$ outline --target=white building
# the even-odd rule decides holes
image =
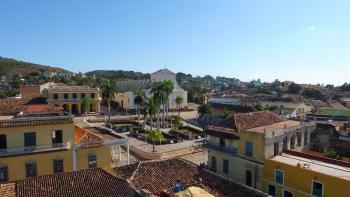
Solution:
[[[155,82],[167,80],[171,80],[174,84],[174,88],[172,93],[169,97],[169,109],[176,109],[177,107],[175,100],[178,95],[184,98],[184,103],[183,101],[182,107],[187,106],[187,91],[180,87],[180,86],[177,82],[176,78],[176,74],[167,69],[163,69],[158,71],[151,74],[151,79],[147,80],[136,80],[120,81],[116,83],[117,91],[115,96],[115,100],[119,105],[125,109],[136,109],[136,105],[134,103],[134,91],[139,90],[143,90],[146,94],[147,98],[148,97],[152,96],[150,92],[151,92],[151,88],[153,83]]]

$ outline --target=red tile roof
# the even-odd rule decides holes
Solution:
[[[0,196],[3,197],[13,197],[17,196],[15,194],[15,183],[10,183],[6,184],[0,184]]]
[[[233,117],[236,129],[242,131],[253,128],[269,125],[285,121],[283,118],[271,112],[267,111],[262,111],[258,112],[246,113],[242,113],[234,114]]]
[[[10,119],[8,120],[0,120],[0,128],[13,127],[31,126],[38,125],[45,125],[62,124],[73,123],[72,117],[70,116],[63,116],[61,117],[51,117],[29,118]]]
[[[80,138],[78,143],[82,145],[83,148],[87,148],[96,147],[102,146],[103,144],[104,139],[92,133],[87,131],[84,135]]]
[[[27,114],[36,113],[54,113],[63,112],[63,108],[55,106],[51,104],[37,104],[35,105],[25,105],[24,108],[23,113]]]
[[[91,197],[113,197],[117,196],[124,197],[130,197],[139,196],[137,192],[129,185],[127,181],[118,178],[99,168],[85,170],[72,172],[62,173],[51,175],[38,177],[19,181],[16,181],[16,196],[19,197]]]
[[[228,179],[222,177],[214,173],[212,173],[193,164],[181,159],[168,159],[170,160],[140,162],[139,164],[135,165],[135,164],[128,169],[125,167],[115,169],[116,173],[123,177],[129,177],[128,180],[136,190],[146,189],[156,195],[161,195],[164,190],[171,190],[178,179],[182,185],[186,187],[191,186],[197,186],[216,196],[250,197],[264,197],[268,195]],[[131,171],[135,171],[132,174]]]
[[[0,99],[0,115],[16,115],[22,111],[23,111],[24,107],[24,103],[25,104],[29,101],[26,99]]]

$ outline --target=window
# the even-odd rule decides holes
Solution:
[[[305,131],[304,136],[304,145],[307,145],[308,141],[308,131]]]
[[[54,160],[53,161],[53,172],[55,173],[59,173],[64,171],[63,159],[56,159]]]
[[[3,149],[7,149],[7,139],[5,134],[1,134],[0,137],[0,150]]]
[[[281,170],[275,170],[275,182],[282,185],[284,184],[284,172]]]
[[[0,183],[7,183],[8,181],[8,167],[6,166],[0,166]]]
[[[312,196],[317,197],[323,197],[323,183],[315,181],[312,181]]]
[[[57,99],[56,100],[58,99],[58,94],[53,94],[53,99]]]
[[[271,184],[268,184],[267,187],[267,193],[272,196],[275,197],[276,195],[276,186]]]
[[[96,168],[97,166],[97,159],[96,154],[89,154],[88,157],[88,168]]]
[[[293,192],[292,192],[288,190],[283,190],[283,197],[293,197],[294,196]]]
[[[84,99],[85,97],[85,93],[81,93],[81,99]]]
[[[69,97],[67,93],[64,94],[64,99],[68,99]]]
[[[249,141],[245,142],[245,152],[246,156],[252,157],[253,155],[253,143],[251,142],[247,142]]]
[[[77,99],[77,94],[75,93],[73,93],[72,96],[73,99]]]
[[[229,172],[229,161],[224,159],[223,162],[223,173],[228,174]]]
[[[37,175],[37,164],[34,162],[28,162],[30,163],[26,163],[26,176],[27,178],[36,177]]]
[[[24,133],[24,146],[26,147],[25,150],[32,151],[30,150],[35,150],[36,146],[36,133],[34,132],[27,132],[29,133]]]
[[[91,99],[95,99],[95,93],[91,93],[90,96]]]
[[[225,139],[224,138],[220,138],[220,145],[221,147],[225,147]]]
[[[214,172],[216,172],[217,168],[216,167],[216,158],[217,157],[213,156],[210,158],[212,159],[211,162],[212,165],[211,170]]]

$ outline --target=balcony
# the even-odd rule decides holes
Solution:
[[[224,153],[230,155],[237,155],[237,148],[220,146],[209,142],[205,142],[204,144],[204,148],[205,147],[208,149]]]
[[[68,98],[64,99],[64,98],[62,99],[47,99],[45,100],[49,103],[56,103],[71,102],[82,102],[85,100],[82,98]],[[103,99],[100,97],[96,97],[98,98],[89,98],[89,101],[92,102],[96,101],[100,101]]]
[[[29,154],[34,154],[38,153],[56,151],[65,150],[70,148],[70,146],[69,142],[65,143],[51,144],[36,146],[18,147],[15,148],[3,149],[0,150],[0,157],[4,157]]]

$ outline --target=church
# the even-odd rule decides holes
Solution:
[[[150,79],[142,80],[136,80],[120,81],[116,82],[117,92],[114,99],[123,109],[128,110],[132,110],[136,109],[136,105],[134,103],[134,92],[137,90],[143,90],[148,98],[152,96],[151,92],[152,84],[155,82],[167,80],[171,80],[174,84],[174,88],[172,93],[169,97],[169,109],[175,109],[178,107],[175,101],[176,97],[180,96],[184,98],[184,101],[181,107],[187,107],[187,91],[180,87],[176,79],[176,73],[173,72],[167,69],[163,69],[150,74]]]

